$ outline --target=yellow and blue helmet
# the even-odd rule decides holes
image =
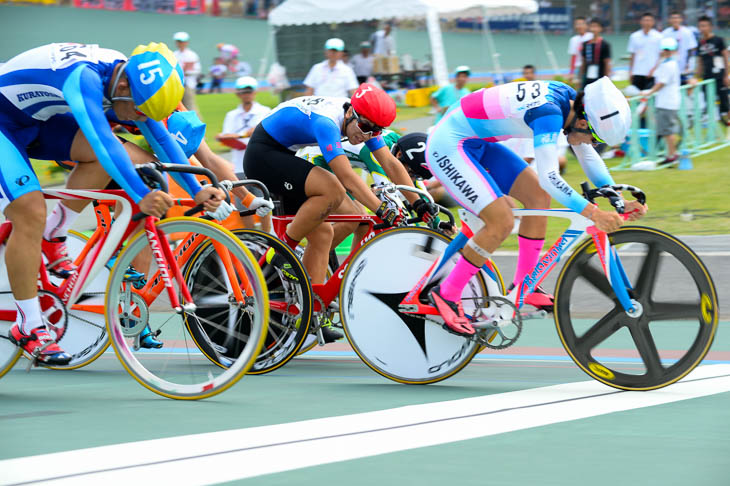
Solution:
[[[153,43],[146,45],[140,45],[135,48],[125,65],[124,70],[129,83],[132,98],[138,109],[150,118],[160,121],[171,114],[176,108],[182,99],[184,90],[184,74],[172,51],[163,43]]]

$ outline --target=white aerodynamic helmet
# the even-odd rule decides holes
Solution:
[[[585,87],[583,103],[586,116],[590,127],[596,138],[610,146],[620,145],[624,140],[631,126],[631,113],[629,105],[624,94],[605,76]]]

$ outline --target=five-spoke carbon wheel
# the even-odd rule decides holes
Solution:
[[[609,236],[630,283],[629,295],[634,303],[634,312],[626,312],[619,302],[602,268],[592,239],[582,243],[567,261],[559,277],[556,292],[555,322],[563,345],[573,360],[590,376],[613,387],[628,390],[651,390],[674,383],[686,375],[700,363],[709,350],[718,327],[718,304],[716,290],[708,271],[695,253],[673,236],[654,229],[639,227],[625,227]]]

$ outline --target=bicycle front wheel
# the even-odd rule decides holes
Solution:
[[[587,240],[579,246],[566,263],[558,279],[555,296],[555,320],[559,336],[567,352],[580,368],[595,379],[613,387],[626,390],[652,390],[672,384],[686,375],[700,363],[710,349],[718,326],[718,303],[715,287],[708,271],[698,256],[678,239],[658,230],[640,227],[625,227],[608,236],[616,251],[629,283],[628,290],[636,311],[629,314],[623,309],[601,266],[593,240]]]
[[[182,255],[193,249],[208,253],[209,258],[196,260],[198,265],[205,263],[206,281],[196,281],[190,289],[195,301],[181,309],[174,309],[168,297],[164,277],[155,263],[146,235],[142,232],[132,237],[120,254],[109,278],[105,314],[110,338],[119,359],[130,374],[147,389],[166,397],[180,399],[200,399],[215,395],[229,388],[247,372],[254,362],[265,337],[269,316],[267,289],[260,269],[250,252],[232,233],[216,224],[199,219],[180,217],[160,221],[156,224],[164,233],[185,235],[173,253]],[[130,278],[129,265],[146,276],[144,282],[137,276]],[[171,277],[170,281],[182,301],[181,284]],[[157,350],[149,344],[158,340],[165,344]],[[210,309],[225,315],[211,320]]]

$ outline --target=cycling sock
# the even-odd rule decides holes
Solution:
[[[454,268],[449,275],[440,285],[440,293],[443,298],[452,301],[456,301],[460,299],[463,290],[469,280],[479,271],[479,267],[477,267],[471,263],[465,258],[462,255]]]
[[[289,236],[287,232],[285,232],[284,235],[284,240],[287,245],[292,249],[296,249],[296,248],[300,242],[300,240],[295,240]]]
[[[524,237],[525,236],[518,235],[518,240],[519,250],[517,266],[513,282],[514,286],[521,284],[526,274],[535,267],[538,262],[540,255],[540,253],[544,245],[544,238],[540,239]]]
[[[20,300],[15,301],[18,310],[16,320],[23,334],[27,334],[34,329],[43,326],[43,321],[41,315],[40,303],[38,297],[34,297],[30,299]]]
[[[80,214],[70,209],[63,204],[59,202],[55,207],[47,219],[46,226],[44,232],[44,239],[50,241],[55,238],[66,237],[70,227]]]

